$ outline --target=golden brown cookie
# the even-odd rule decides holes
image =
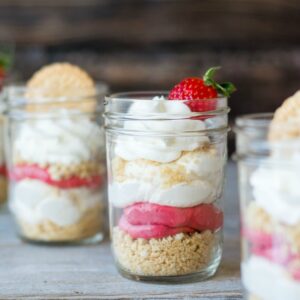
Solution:
[[[277,141],[285,139],[291,139],[300,137],[300,90],[292,96],[285,100],[283,103],[276,111],[270,125],[268,138],[272,141]]]
[[[27,85],[26,97],[28,100],[27,110],[32,111],[47,111],[56,108],[64,108],[71,109],[76,108],[85,111],[92,111],[95,109],[96,101],[95,97],[96,93],[96,88],[93,79],[83,70],[77,66],[67,63],[55,63],[44,67],[37,71],[28,82]]]

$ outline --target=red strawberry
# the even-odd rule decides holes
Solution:
[[[187,78],[182,81],[175,86],[171,91],[168,98],[170,100],[190,100],[185,102],[190,108],[194,112],[202,112],[215,110],[217,103],[216,99],[219,95],[227,97],[236,90],[235,86],[231,83],[225,83],[219,84],[212,79],[216,71],[220,67],[213,67],[208,70],[202,78],[192,77],[194,78]]]

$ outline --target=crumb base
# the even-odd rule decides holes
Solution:
[[[182,233],[160,239],[152,239],[148,240],[142,239],[133,239],[126,233],[117,227],[113,228],[113,248],[116,260],[121,273],[126,277],[137,280],[147,280],[146,276],[151,276],[148,280],[153,281],[179,281],[171,276],[188,275],[196,275],[186,279],[189,281],[197,281],[208,278],[214,274],[219,264],[221,257],[221,245],[219,233],[213,233],[210,231],[205,231],[201,233],[186,234]],[[169,275],[169,278],[162,278]]]
[[[87,210],[85,213],[77,223],[67,226],[62,227],[48,220],[44,220],[43,222],[36,224],[31,224],[19,218],[17,221],[19,228],[20,235],[27,240],[39,242],[78,242],[82,240],[90,238],[102,232],[103,223],[103,207],[100,205]]]

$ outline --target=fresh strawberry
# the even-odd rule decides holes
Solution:
[[[235,86],[231,83],[225,83],[219,84],[212,79],[216,71],[220,68],[218,67],[211,68],[204,74],[203,78],[194,77],[185,79],[176,85],[171,91],[168,98],[170,100],[189,100],[185,102],[190,108],[192,112],[200,112],[211,111],[216,109],[217,103],[216,98],[219,96],[223,96],[228,97],[236,90]]]

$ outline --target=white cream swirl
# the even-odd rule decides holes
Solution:
[[[205,123],[200,120],[154,120],[136,120],[124,122],[124,129],[152,133],[150,136],[142,135],[132,136],[119,136],[116,143],[115,154],[126,160],[135,160],[141,158],[158,162],[165,163],[173,161],[179,158],[183,151],[193,151],[209,141],[206,135],[197,134],[197,136],[180,136],[180,133],[192,131],[202,131],[206,129]],[[189,107],[183,103],[176,101],[168,101],[161,98],[155,98],[151,101],[137,101],[129,108],[129,113],[137,117],[143,114],[160,114],[164,117],[174,115],[184,117],[191,113]],[[169,134],[179,133],[177,136],[162,136]]]
[[[56,118],[51,117],[32,120],[29,120],[21,124],[13,145],[13,152],[21,158],[26,161],[42,164],[46,163],[75,164],[92,159],[100,154],[104,151],[104,136],[103,129],[95,122],[84,116],[71,116],[63,113]]]
[[[120,207],[125,207],[137,202],[147,202],[176,207],[192,207],[204,203],[212,203],[220,196],[222,188],[222,178],[223,160],[214,153],[199,151],[194,154],[187,154],[178,160],[167,165],[155,164],[151,164],[150,162],[132,161],[127,162],[124,168],[124,174],[125,180],[120,182],[116,180],[109,185],[109,198],[113,205]],[[181,178],[181,182],[176,181],[176,175]],[[174,182],[172,182],[173,177],[172,174],[175,174]]]
[[[98,190],[96,191],[87,188],[59,189],[48,185],[37,180],[26,179],[16,183],[11,195],[10,208],[19,220],[33,224],[37,224],[44,221],[51,221],[60,226],[68,226],[78,222],[88,209],[102,204],[103,195]]]
[[[281,300],[285,299],[292,300],[296,300],[300,299],[300,288],[299,281],[293,280],[291,276],[289,276],[284,268],[263,258],[257,256],[252,256],[247,262],[242,263],[242,280],[245,287],[247,291],[258,297],[265,300]]]
[[[260,167],[254,171],[250,179],[250,182],[253,189],[253,195],[256,202],[274,218],[279,221],[289,225],[296,225],[300,220],[300,190],[299,186],[300,170],[300,161],[298,156],[289,156],[289,162],[285,161],[286,156],[279,155],[275,155],[262,162]]]

